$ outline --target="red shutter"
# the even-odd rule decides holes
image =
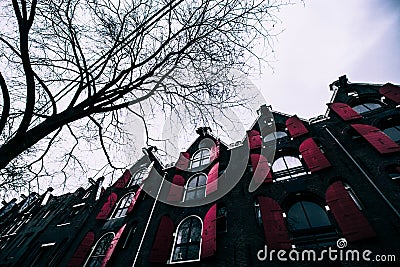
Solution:
[[[123,232],[126,226],[126,224],[124,224],[117,233],[111,242],[110,245],[107,250],[104,257],[102,262],[101,267],[105,267],[111,258],[112,255],[116,247]]]
[[[187,170],[189,166],[190,156],[191,155],[187,152],[181,152],[178,161],[176,163],[176,168],[180,169],[181,170]]]
[[[379,153],[384,154],[400,151],[400,146],[391,139],[384,133],[377,128],[369,125],[361,124],[352,124],[351,126],[371,144],[375,149],[379,151]]]
[[[338,181],[329,186],[326,192],[326,201],[342,232],[348,241],[355,241],[370,238],[376,235],[374,231],[363,214],[358,208],[341,182]]]
[[[208,211],[205,216],[204,218],[203,229],[202,237],[201,252],[201,259],[209,257],[214,255],[216,251],[216,216],[217,206],[215,203]]]
[[[264,182],[266,183],[270,183],[273,181],[268,162],[264,155],[256,154],[251,154],[250,157],[251,162],[254,174],[253,175],[254,182],[258,185]]]
[[[382,95],[398,104],[400,104],[400,87],[398,86],[396,86],[390,83],[387,83],[381,87],[379,91]]]
[[[250,149],[259,148],[261,147],[261,138],[260,133],[256,130],[251,130],[247,132],[249,143],[249,147]]]
[[[259,196],[258,200],[260,207],[261,212],[266,243],[269,249],[291,249],[291,244],[286,226],[283,217],[282,210],[279,205],[276,201],[268,197]]]
[[[125,170],[125,171],[122,177],[118,179],[114,185],[115,188],[123,188],[128,184],[131,177],[132,176],[129,170]]]
[[[300,120],[296,115],[291,117],[286,120],[286,126],[291,136],[294,138],[305,134],[309,132],[308,131],[301,120]]]
[[[321,170],[329,167],[332,166],[320,149],[313,139],[314,138],[307,138],[309,139],[304,140],[301,145],[300,144],[299,150],[310,171],[313,172]]]
[[[115,204],[118,198],[116,193],[111,193],[106,202],[101,209],[96,218],[98,220],[105,220],[107,219]]]
[[[95,236],[93,232],[88,232],[75,252],[73,256],[70,260],[67,266],[69,267],[73,267],[82,266],[82,264],[86,258],[94,242],[94,238]]]
[[[332,110],[345,121],[362,118],[362,117],[359,113],[354,110],[348,105],[344,103],[331,103],[329,104],[328,105],[331,110]]]
[[[139,187],[135,194],[129,207],[127,211],[127,213],[133,212],[132,211],[139,197],[143,187],[142,185],[141,187]]]
[[[178,202],[182,201],[184,188],[185,184],[185,179],[180,175],[175,175],[173,178],[173,180],[170,189],[167,199],[167,201]]]
[[[211,147],[210,152],[210,162],[212,162],[219,157],[220,150],[220,146],[219,141],[215,141],[217,142]]]
[[[170,249],[173,240],[174,224],[170,218],[166,216],[163,216],[159,225],[155,240],[154,241],[152,249],[150,254],[149,261],[155,263],[166,263],[169,258],[170,253]]]
[[[206,188],[206,195],[208,195],[218,190],[218,176],[219,166],[219,162],[217,162],[210,170],[208,174]]]

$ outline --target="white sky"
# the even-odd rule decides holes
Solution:
[[[279,35],[275,44],[275,61],[271,63],[274,69],[264,68],[262,77],[258,79],[252,79],[274,110],[290,114],[296,114],[306,119],[326,113],[326,106],[332,95],[328,86],[340,76],[346,74],[350,82],[379,83],[391,82],[400,85],[400,0],[304,0],[304,6],[302,3],[284,8],[278,16],[281,20],[284,32]]]
[[[326,113],[326,106],[332,95],[328,85],[345,73],[351,82],[376,83],[392,82],[400,85],[400,0],[304,0],[304,6],[302,3],[283,8],[278,17],[282,22],[281,27],[285,30],[277,38],[274,45],[275,54],[269,59],[274,69],[265,66],[261,78],[250,78],[263,94],[268,104],[272,105],[274,110],[290,114],[296,114],[306,119]],[[140,149],[143,145],[139,142],[136,147],[140,155]],[[135,155],[129,148],[125,153]],[[134,163],[136,158],[130,158],[126,160]]]

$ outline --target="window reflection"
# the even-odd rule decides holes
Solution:
[[[110,232],[102,236],[100,240],[96,243],[96,245],[92,251],[92,252],[86,264],[85,263],[85,267],[100,267],[105,256],[106,252],[112,241],[114,237],[114,233]]]
[[[208,148],[204,148],[199,150],[192,156],[191,161],[191,168],[196,168],[210,163],[210,151]]]
[[[379,108],[382,107],[382,104],[378,103],[362,103],[364,104],[360,104],[353,107],[354,110],[360,114],[368,112]]]
[[[178,229],[175,242],[171,261],[174,262],[184,261],[197,260],[200,258],[200,246],[202,227],[202,223],[199,218],[194,216],[190,216],[181,223]]]
[[[118,203],[111,217],[112,218],[117,218],[124,217],[126,214],[130,205],[131,204],[134,197],[135,193],[131,192],[133,193],[129,193],[122,198]]]
[[[204,174],[198,174],[189,179],[187,183],[186,188],[185,201],[190,200],[196,199],[203,198],[205,197],[207,178],[208,177]]]
[[[391,127],[389,127],[383,130],[383,132],[391,138],[394,142],[399,143],[400,143],[400,126],[396,126],[398,125]]]
[[[294,242],[298,248],[326,246],[336,243],[337,234],[327,215],[325,210],[320,206],[313,202],[307,201],[298,201],[290,207],[287,216],[288,225],[293,237]]]
[[[294,156],[284,156],[277,158],[274,162],[272,166],[272,171],[276,180],[278,181],[287,179],[307,174],[299,158],[298,158]]]

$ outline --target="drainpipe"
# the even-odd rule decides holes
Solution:
[[[158,201],[159,195],[165,179],[166,173],[167,172],[165,172],[159,188],[154,202],[149,216],[146,224],[145,229],[140,242],[132,267],[135,267],[136,262],[138,258],[141,248],[142,245],[144,241],[149,225],[152,218],[155,207]]]
[[[399,219],[400,217],[400,213],[385,196],[382,192],[376,185],[372,180],[370,177],[361,167],[351,155],[343,146],[332,133],[326,126],[324,128],[327,132],[332,138],[340,147],[350,159],[354,164],[361,172],[367,179],[370,183],[375,189],[387,204],[393,211],[396,215]]]

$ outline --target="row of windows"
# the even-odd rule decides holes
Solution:
[[[307,199],[308,200],[299,200],[291,205],[287,210],[287,213],[283,213],[290,234],[292,238],[292,244],[299,248],[322,247],[333,245],[337,240],[339,236],[338,232],[331,218],[327,212],[329,210],[328,206],[323,207],[314,202]],[[175,230],[174,239],[169,261],[172,263],[177,262],[185,262],[196,261],[200,259],[201,249],[201,241],[203,229],[203,222],[201,218],[195,215],[192,215],[187,217],[180,222]],[[97,242],[87,260],[85,266],[100,266],[105,256],[106,251],[115,235],[114,233],[110,232],[103,235]],[[217,232],[223,232],[227,231],[227,210],[225,206],[221,205],[217,211]],[[255,200],[254,204],[256,221],[260,226],[264,223],[259,203]],[[357,205],[361,208],[359,201],[349,187],[346,185],[348,192]]]

